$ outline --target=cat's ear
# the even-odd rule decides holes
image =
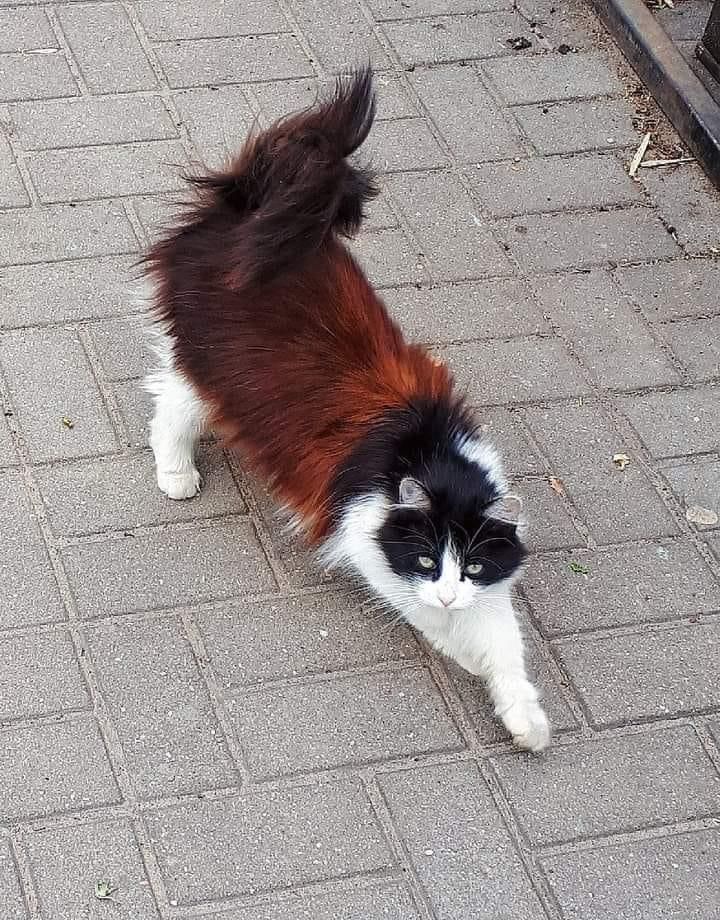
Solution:
[[[519,525],[523,504],[521,498],[513,494],[506,494],[491,504],[485,511],[486,516],[510,525],[515,526]]]
[[[399,487],[399,504],[406,507],[421,510],[429,510],[431,505],[429,497],[422,484],[412,477],[404,477],[401,481]]]

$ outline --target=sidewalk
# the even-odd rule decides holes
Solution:
[[[521,15],[504,0],[158,0],[44,3],[0,0],[0,398],[0,856],[0,918],[14,920],[717,920],[720,845],[720,201],[693,164],[626,172],[644,131],[654,132],[649,156],[671,155],[678,143],[593,20],[569,12],[566,0],[529,0]],[[312,99],[318,79],[369,56],[378,72],[379,118],[369,143],[384,189],[355,248],[407,331],[448,358],[498,444],[530,511],[533,555],[523,586],[528,651],[555,730],[554,748],[542,758],[517,753],[492,719],[480,685],[424,648],[410,632],[373,617],[346,585],[329,580],[283,537],[263,494],[212,441],[201,450],[206,489],[194,502],[172,503],[156,492],[146,430],[149,407],[137,384],[150,362],[141,336],[131,269],[180,186],[177,166],[200,159],[212,164],[237,147],[254,119],[268,120]],[[514,52],[506,40],[522,37],[532,45]]]

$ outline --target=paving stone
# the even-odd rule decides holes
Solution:
[[[183,209],[176,194],[166,194],[133,199],[133,207],[140,223],[147,236],[149,241],[156,239],[165,232],[168,226],[172,225],[181,214]],[[146,295],[143,299],[147,302],[147,294],[148,288],[147,284],[142,284]]]
[[[0,238],[4,240],[3,264],[26,264],[94,256],[133,252],[137,251],[137,242],[121,204],[114,202],[96,202],[77,206],[61,205],[39,209],[25,209],[0,213]]]
[[[381,194],[366,206],[362,227],[362,232],[373,231],[395,228],[399,226],[398,219],[392,210],[385,195]]]
[[[496,223],[497,231],[514,255],[528,271],[555,270],[580,266],[602,265],[606,263],[658,258],[677,254],[677,246],[656,216],[644,207],[628,210],[599,212],[526,215],[521,217]]]
[[[720,314],[706,319],[680,321],[664,325],[659,332],[694,379],[705,379],[720,376]]]
[[[40,638],[36,635],[18,636],[9,635],[0,640],[0,720],[25,719],[89,706],[89,698],[81,676],[73,645],[67,632],[54,631],[43,634]]]
[[[96,322],[86,327],[90,333],[95,351],[100,359],[105,378],[114,381],[142,378],[154,364],[151,336],[148,327],[147,316],[142,313],[134,315],[113,317]],[[124,306],[133,307],[132,302],[128,301]]]
[[[39,10],[29,10],[14,9],[10,10],[0,10],[0,53],[20,52],[41,49],[58,48],[57,40],[43,11]]]
[[[127,433],[127,446],[134,448],[148,448],[149,424],[152,413],[152,397],[140,387],[136,379],[117,383],[114,388],[114,397],[118,405]]]
[[[663,536],[677,533],[677,526],[667,508],[643,472],[632,459],[632,450],[623,442],[601,410],[591,405],[565,405],[549,408],[530,408],[524,414],[553,468],[554,475],[560,478],[571,500],[580,510],[593,537],[601,543],[612,543],[651,536]],[[626,452],[631,458],[631,464],[621,472],[611,460],[617,452]]]
[[[508,8],[508,4],[503,0],[416,0],[411,4],[403,0],[368,0],[368,6],[376,19],[381,21],[460,13],[474,13],[480,10],[496,10]]]
[[[585,540],[576,529],[561,499],[550,486],[546,479],[528,479],[517,481],[514,486],[516,492],[522,497],[524,504],[523,513],[527,529],[526,543],[531,553],[546,550],[585,545]]]
[[[529,600],[545,634],[560,635],[696,615],[720,609],[720,588],[693,546],[685,541],[667,541],[662,543],[634,544],[604,547],[593,550],[576,550],[560,555],[534,556],[529,562],[523,582]],[[588,569],[587,575],[572,572],[570,562],[576,562]]]
[[[687,164],[680,169],[672,170],[641,170],[641,178],[658,210],[668,224],[674,227],[680,242],[688,253],[695,254],[720,251],[720,204],[714,189],[699,168],[693,164]]]
[[[629,203],[642,199],[641,189],[629,177],[620,162],[614,156],[601,154],[594,156],[528,158],[510,162],[481,164],[467,170],[467,174],[488,212],[494,216],[502,217],[526,213],[587,208]]]
[[[159,41],[218,37],[288,31],[289,26],[278,4],[272,0],[207,0],[200,4],[191,0],[141,0],[136,6],[143,27],[151,39]]]
[[[475,68],[455,65],[415,71],[412,75],[412,82],[430,115],[455,155],[462,160],[469,161],[513,157],[522,153],[519,134],[498,108],[489,93],[480,80]],[[448,98],[453,100],[452,106],[447,105]]]
[[[274,790],[254,790],[240,796],[204,801],[193,801],[178,807],[147,813],[146,818],[170,898],[182,905],[203,899],[228,897],[386,868],[390,862],[390,855],[366,798],[359,785],[348,779],[337,782]]]
[[[696,41],[703,33],[708,20],[708,6],[704,0],[689,0],[677,9],[668,8],[661,10],[653,11],[654,18],[660,23],[667,35],[675,41]]]
[[[60,328],[6,332],[0,339],[0,360],[5,372],[19,423],[32,458],[36,461],[76,457],[116,449],[117,442],[87,359],[76,333]],[[63,419],[68,419],[72,425],[64,424]]]
[[[494,280],[419,287],[413,286],[385,290],[383,296],[392,316],[398,321],[407,337],[419,341],[441,344],[487,338],[499,338],[545,332],[549,329],[534,301],[527,285],[516,280]]]
[[[509,104],[518,104],[615,94],[622,94],[623,88],[622,83],[608,65],[603,55],[593,51],[565,55],[549,54],[537,56],[517,56],[484,63],[481,68],[491,79]]]
[[[589,392],[589,387],[584,381],[579,367],[557,339],[550,337],[528,337],[504,341],[500,340],[445,346],[438,350],[438,355],[449,363],[461,388],[466,386],[468,398],[476,405],[490,405],[585,394]]]
[[[136,195],[184,189],[180,171],[186,157],[181,144],[176,141],[153,141],[153,142],[41,151],[28,155],[27,162],[33,181],[43,202],[52,203],[70,199],[79,200],[128,195]]]
[[[9,53],[3,55],[0,76],[0,102],[9,102],[42,98],[63,97],[79,95],[77,87],[64,56],[60,54],[41,54]]]
[[[513,108],[512,113],[540,154],[546,155],[600,150],[637,144],[639,133],[633,122],[635,112],[625,99],[593,99],[585,101],[555,103],[551,102],[539,105],[528,105]]]
[[[351,250],[362,266],[373,284],[380,287],[395,284],[428,282],[429,278],[420,255],[415,246],[402,229],[398,228],[364,233],[351,243]]]
[[[91,655],[96,665],[103,694],[122,745],[128,769],[138,794],[143,798],[155,798],[235,785],[237,775],[191,649],[175,618],[155,618],[141,623],[110,622],[97,625],[87,632]]]
[[[6,840],[0,838],[0,899],[6,913],[7,920],[27,920],[28,916],[23,898],[16,867],[9,844]]]
[[[438,920],[455,920],[460,917],[507,918],[523,917],[527,920],[541,920],[545,915],[488,789],[476,766],[468,762],[415,769],[381,776],[379,782],[413,866],[425,889]]]
[[[228,697],[228,709],[251,772],[258,779],[268,777],[411,756],[436,751],[462,750],[464,745],[427,670],[405,669],[333,677],[234,693]]]
[[[356,65],[359,60],[369,61],[377,71],[389,67],[390,62],[383,48],[363,14],[359,3],[354,0],[294,0],[293,12],[316,57],[323,67],[331,71],[340,71]]]
[[[4,136],[0,134],[0,208],[23,207],[28,206],[30,202],[19,171],[13,157],[9,144]]]
[[[425,169],[443,166],[450,162],[432,135],[424,119],[405,119],[386,121],[377,123],[363,149],[363,155],[367,157],[378,172],[384,173],[415,169]]]
[[[186,521],[244,512],[245,506],[237,490],[222,452],[217,445],[203,445],[198,454],[198,468],[203,476],[204,486],[199,496],[192,501],[169,501],[156,486],[154,460],[150,452],[126,457],[119,456],[54,466],[38,470],[37,475],[52,527],[59,535],[70,536],[114,530],[123,530],[175,521]]]
[[[4,777],[0,790],[0,821],[9,822],[117,803],[120,797],[97,725],[92,715],[83,715],[61,722],[30,726],[14,726],[0,730],[0,774]]]
[[[213,89],[200,88],[175,92],[173,98],[181,114],[184,123],[199,153],[202,165],[217,168],[223,167],[229,157],[237,153],[253,125],[253,115],[241,87],[233,86],[218,86]]]
[[[507,38],[521,34],[528,25],[518,13],[510,9],[498,12],[477,13],[465,16],[446,16],[390,22],[383,28],[405,64],[430,63],[478,59],[506,55],[509,51]]]
[[[688,317],[712,315],[718,313],[719,307],[717,292],[720,285],[720,262],[711,260],[692,260],[684,259],[647,265],[618,268],[615,273],[619,286],[643,308],[652,320],[674,320]]]
[[[388,179],[388,187],[395,203],[404,214],[429,263],[434,276],[439,280],[463,280],[487,275],[509,273],[510,267],[506,257],[479,216],[474,203],[456,178],[447,173],[414,173],[394,176]]]
[[[715,814],[720,800],[720,780],[691,726],[661,728],[619,737],[605,737],[554,748],[540,760],[533,760],[533,781],[528,783],[528,755],[516,754],[493,758],[494,768],[532,845],[542,845],[626,831]]]
[[[17,465],[18,458],[13,445],[9,429],[3,417],[0,417],[0,468]]]
[[[668,917],[681,917],[685,920],[712,920],[716,911],[712,896],[705,894],[713,891],[720,868],[720,835],[717,830],[700,830],[690,834],[675,834],[658,838],[625,843],[621,845],[542,859],[542,865],[567,920],[597,920],[604,917],[620,920],[664,920]]]
[[[672,717],[720,708],[720,622],[715,618],[706,622],[638,633],[573,639],[555,643],[554,648],[585,705],[595,726],[601,727],[639,720]]]
[[[85,6],[72,5],[60,7],[57,12],[62,28],[88,88],[94,93],[118,93],[152,89],[156,86],[155,76],[127,14],[120,3],[109,3],[101,5]]]
[[[684,464],[663,469],[662,473],[681,502],[686,506],[697,505],[715,511],[720,517],[720,461],[709,459],[699,462]],[[704,530],[706,525],[700,525],[700,529]]]
[[[398,626],[390,632],[381,620],[362,609],[362,600],[356,596],[334,591],[300,597],[224,605],[222,610],[202,611],[195,615],[216,676],[222,687],[229,689],[272,680],[388,662],[416,658],[418,647],[408,627]],[[242,656],[236,653],[242,647]]]
[[[482,433],[486,435],[499,451],[507,473],[513,478],[523,476],[543,476],[543,465],[519,423],[515,413],[503,408],[485,409],[476,413]]]
[[[717,411],[719,391],[711,387],[626,397],[618,400],[619,406],[627,416],[653,456],[657,458],[696,453],[716,450],[720,440],[720,415]]]
[[[15,104],[12,109],[12,126],[19,145],[25,149],[36,150],[102,144],[114,144],[138,141],[163,140],[177,137],[177,131],[160,97],[120,95],[29,102]]]
[[[35,882],[43,917],[106,920],[109,905],[95,897],[94,888],[97,880],[109,880],[119,890],[112,902],[112,916],[118,920],[155,920],[159,917],[144,868],[137,839],[129,822],[122,820],[116,822],[86,823],[35,832],[27,838]]]
[[[186,87],[216,84],[245,82],[307,76],[311,74],[312,70],[296,40],[292,36],[279,34],[242,37],[191,40],[158,45],[156,49],[171,87]]]
[[[250,593],[262,593],[273,587],[271,574],[251,526],[242,520],[225,524],[199,526],[191,530],[169,530],[105,542],[82,544],[64,549],[63,555],[81,615],[89,617],[196,603]]]
[[[582,274],[576,273],[543,277],[535,281],[534,287],[544,310],[564,337],[571,341],[575,352],[597,381],[600,387],[625,388],[630,389],[656,385],[679,383],[681,378],[640,317],[626,300],[619,298],[607,272],[597,270]]]
[[[578,49],[592,47],[593,41],[597,39],[597,26],[595,21],[585,8],[577,4],[556,4],[555,0],[520,0],[516,7],[528,23],[536,23],[533,31],[536,35],[540,35],[557,50],[562,43]]]
[[[57,621],[64,618],[64,609],[60,599],[50,563],[21,475],[17,472],[8,470],[0,474],[0,517],[10,537],[0,541],[0,625],[4,628],[27,624]]]

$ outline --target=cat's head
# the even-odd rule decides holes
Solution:
[[[482,603],[482,594],[517,574],[526,554],[519,531],[522,502],[518,497],[505,492],[500,496],[489,491],[487,478],[475,464],[458,465],[434,462],[400,479],[389,511],[376,537],[390,571],[390,593],[398,595],[403,607],[418,604],[444,611],[461,611]]]

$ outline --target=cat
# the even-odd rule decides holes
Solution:
[[[145,264],[154,289],[151,311],[158,338],[159,365],[145,383],[155,402],[150,434],[159,488],[172,499],[191,499],[202,485],[194,460],[194,442],[210,426],[263,478],[326,565],[361,575],[370,588],[424,635],[434,647],[485,681],[496,712],[519,747],[539,752],[549,744],[550,729],[535,688],[526,675],[521,635],[510,597],[524,559],[520,499],[509,493],[498,452],[479,436],[477,423],[454,387],[450,371],[419,345],[408,344],[342,240],[358,232],[365,205],[378,191],[372,171],[348,160],[368,136],[376,113],[372,71],[367,67],[337,80],[334,94],[252,136],[226,169],[191,178],[196,193],[183,218],[149,249]]]

